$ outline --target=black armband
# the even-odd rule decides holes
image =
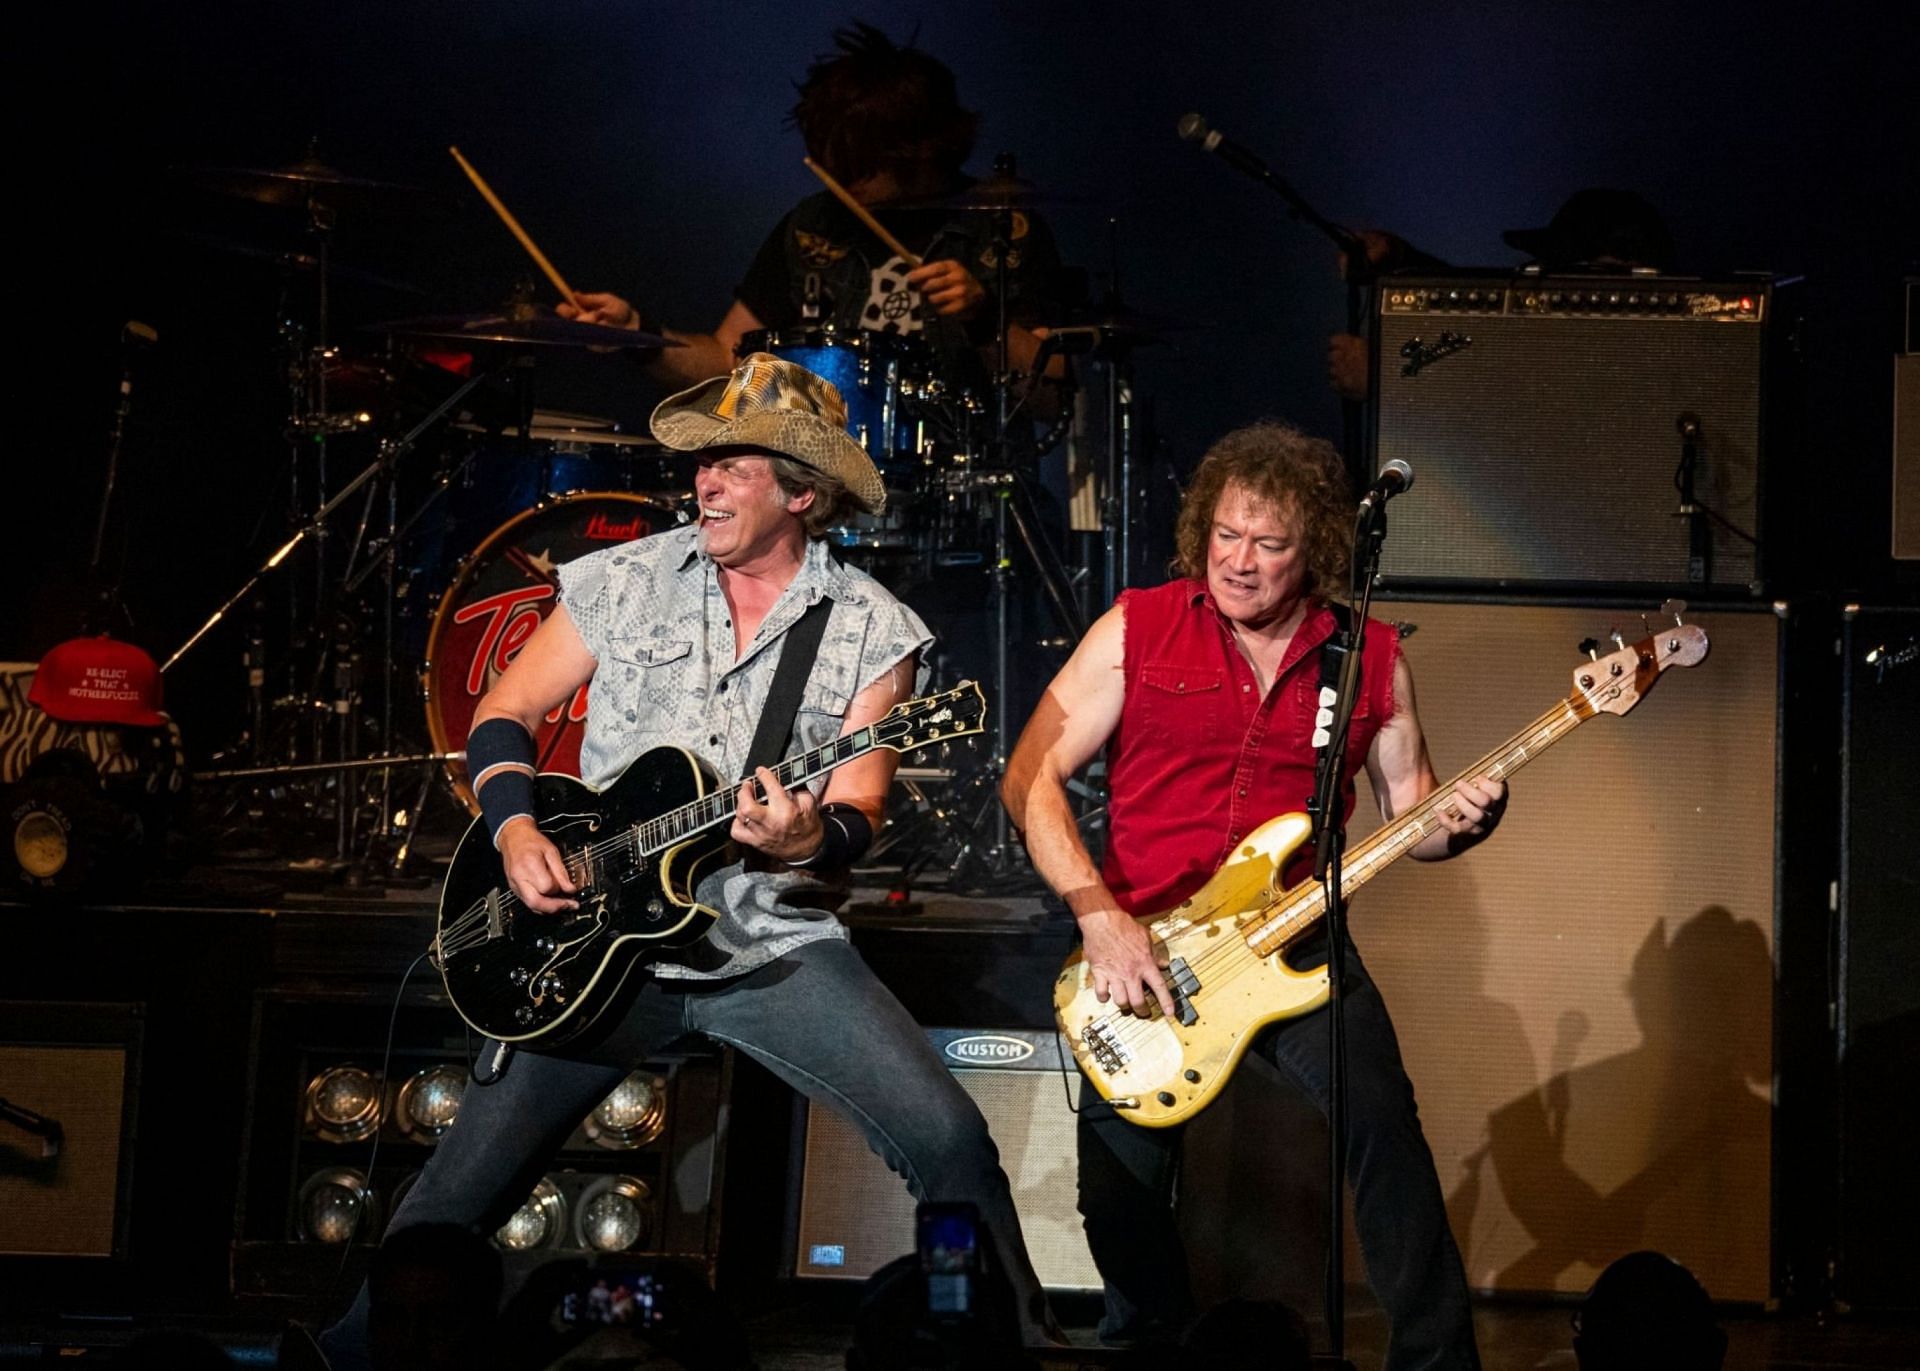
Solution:
[[[822,846],[806,859],[787,863],[790,867],[835,869],[848,866],[866,853],[871,843],[873,832],[872,826],[865,813],[855,806],[840,801],[824,805],[820,812],[823,830]]]
[[[522,724],[502,717],[481,722],[469,735],[466,749],[469,778],[490,834],[497,847],[499,833],[508,820],[523,815],[534,818],[534,779],[538,760],[534,740]]]

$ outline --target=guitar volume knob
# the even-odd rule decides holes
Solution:
[[[515,987],[524,987],[530,979],[530,974],[526,967],[515,967],[509,972],[508,979]]]

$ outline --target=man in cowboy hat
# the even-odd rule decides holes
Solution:
[[[574,907],[574,887],[559,853],[532,820],[533,733],[543,717],[589,685],[580,772],[587,783],[604,787],[647,749],[671,744],[693,751],[723,776],[740,777],[788,634],[814,605],[827,602],[825,627],[802,693],[787,753],[811,749],[876,721],[923,685],[922,653],[932,639],[919,618],[864,572],[839,566],[821,539],[846,502],[879,513],[886,495],[875,465],[847,433],[841,395],[812,372],[765,354],[752,354],[733,372],[666,399],[652,415],[653,434],[671,448],[699,453],[697,522],[580,558],[559,568],[559,603],[479,704],[468,744],[469,769],[513,893],[546,915]],[[638,1062],[693,1034],[736,1046],[811,1098],[845,1114],[918,1197],[977,1204],[1017,1295],[1023,1336],[1038,1342],[1052,1327],[997,1155],[980,1112],[935,1055],[917,1023],[858,957],[831,911],[845,894],[847,869],[879,826],[896,754],[880,748],[829,773],[822,789],[783,790],[768,767],[740,787],[731,833],[739,859],[699,881],[699,899],[722,914],[676,964],[656,964],[621,1013],[556,1054],[516,1057],[496,1084],[474,1088],[390,1226],[452,1221],[492,1233],[526,1198],[554,1147]],[[364,1342],[365,1295],[327,1338],[337,1367],[352,1364]]]

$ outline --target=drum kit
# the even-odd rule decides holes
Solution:
[[[403,318],[371,326],[387,345],[378,355],[354,354],[331,338],[332,233],[341,215],[426,197],[418,188],[345,175],[311,156],[287,167],[198,169],[191,179],[209,189],[302,211],[307,239],[297,251],[272,253],[312,279],[310,318],[281,328],[288,359],[291,536],[164,663],[170,669],[218,624],[248,609],[248,732],[197,780],[219,783],[230,830],[257,834],[296,811],[288,832],[312,838],[331,827],[331,853],[298,855],[294,863],[360,883],[408,876],[422,811],[443,788],[477,813],[462,762],[477,702],[557,603],[557,565],[600,547],[670,528],[691,517],[693,460],[599,418],[538,408],[539,358],[563,349],[642,351],[677,346],[671,339],[562,318],[521,293],[501,309]],[[739,351],[779,355],[833,382],[847,403],[849,431],[873,458],[890,492],[884,515],[854,514],[828,534],[842,559],[863,566],[901,595],[971,575],[970,611],[988,610],[987,661],[956,661],[955,669],[992,676],[997,715],[991,756],[955,771],[909,771],[903,780],[913,811],[897,834],[974,886],[1021,879],[1021,859],[994,794],[1016,722],[1007,712],[1012,672],[1028,645],[1013,638],[1024,600],[1055,625],[1042,642],[1067,648],[1079,637],[1092,593],[1116,594],[1130,570],[1126,538],[1094,537],[1103,565],[1067,570],[1045,517],[1034,464],[1067,427],[1010,442],[1021,382],[1006,366],[1005,267],[985,286],[1000,299],[1000,364],[984,387],[947,377],[919,338],[815,322],[747,334]],[[1125,531],[1134,490],[1127,355],[1160,336],[1113,318],[1102,326],[1061,328],[1061,351],[1089,352],[1110,371],[1107,450],[1094,469],[1103,527]],[[575,772],[585,713],[584,690],[547,719],[538,739],[543,769]],[[1004,223],[1041,200],[1006,160],[967,195]],[[263,585],[299,550],[311,575],[286,576],[287,631],[280,634]],[[359,462],[355,475],[338,481],[341,451]],[[402,388],[417,400],[411,410],[394,402]]]

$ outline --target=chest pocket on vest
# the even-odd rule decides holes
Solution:
[[[650,717],[658,727],[660,720],[672,716],[680,702],[685,667],[693,647],[693,642],[633,637],[613,637],[608,642],[608,659],[595,671],[595,688],[606,692],[613,726],[629,730]]]
[[[1211,728],[1219,724],[1225,693],[1225,672],[1220,669],[1177,664],[1157,665],[1150,664],[1142,667],[1138,675],[1140,703],[1143,716],[1159,726],[1175,730],[1190,729],[1196,726]]]

